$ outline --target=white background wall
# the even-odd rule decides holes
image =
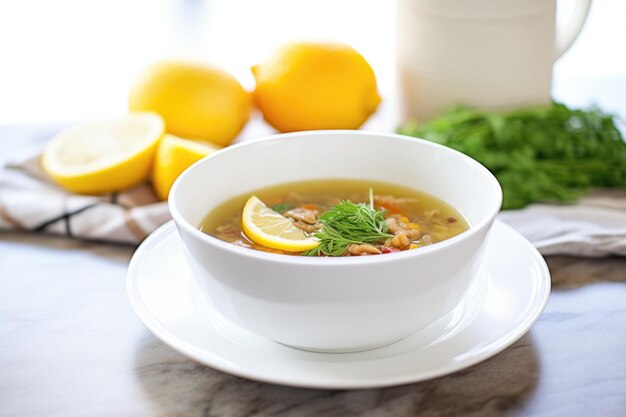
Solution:
[[[135,75],[149,63],[164,57],[181,57],[216,63],[232,72],[249,88],[253,85],[249,68],[282,42],[300,37],[346,41],[362,52],[376,70],[383,97],[393,96],[394,2],[390,0],[116,0],[103,1],[73,0],[0,0],[0,125],[31,123],[55,123],[114,115],[125,112],[127,91]],[[606,108],[626,114],[626,0],[595,0],[588,23],[576,44],[555,66],[555,95],[574,104],[586,104],[590,99],[598,101]],[[559,5],[564,11],[573,0],[560,0]],[[388,111],[383,108],[379,120]]]

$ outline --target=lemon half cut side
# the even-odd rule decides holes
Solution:
[[[86,194],[99,194],[126,189],[145,181],[149,175],[158,143],[164,132],[165,126],[160,116],[152,113],[132,113],[117,119],[82,123],[63,130],[53,138],[44,151],[41,161],[44,171],[57,183],[72,192]]]

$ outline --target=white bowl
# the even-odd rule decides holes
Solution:
[[[198,162],[182,174],[175,183],[170,194],[169,207],[183,242],[194,277],[203,298],[213,310],[229,320],[253,332],[287,345],[308,350],[337,352],[365,350],[397,341],[429,325],[449,312],[459,303],[477,274],[485,245],[485,238],[500,208],[502,195],[498,182],[486,168],[463,154],[431,142],[398,135],[359,131],[313,131],[278,135],[229,147]],[[470,230],[445,241],[416,250],[373,256],[334,258],[309,258],[268,253],[235,246],[201,232],[198,227],[206,214],[231,198],[269,186],[294,181],[334,178],[382,181],[410,187],[438,197],[458,210],[469,222]]]

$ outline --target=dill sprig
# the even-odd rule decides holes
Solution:
[[[362,203],[357,204],[347,200],[342,201],[321,215],[319,221],[324,227],[313,236],[319,239],[320,245],[313,249],[303,252],[303,256],[342,256],[350,244],[381,244],[387,239],[394,236],[386,232],[388,227],[384,217],[386,210],[376,211],[373,205],[373,193],[370,191],[370,205]]]
[[[282,203],[278,203],[270,208],[276,212],[281,214],[294,207],[294,205],[292,204]]]

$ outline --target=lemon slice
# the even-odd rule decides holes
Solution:
[[[269,248],[282,250],[290,252],[299,252],[315,248],[319,245],[319,241],[315,238],[309,237],[300,229],[296,227],[291,219],[285,217],[268,207],[257,196],[251,196],[244,206],[242,218],[242,226],[245,233],[255,243],[260,244]]]
[[[124,117],[113,120],[92,122],[76,125],[62,131],[53,138],[42,155],[42,166],[45,172],[59,184],[72,192],[90,194],[98,194],[126,189],[144,181],[148,178],[158,142],[164,132],[164,123],[160,116],[152,113],[132,113]]]
[[[167,200],[170,189],[177,177],[185,170],[194,163],[206,156],[222,148],[206,142],[182,139],[172,135],[166,134],[161,141],[158,147],[152,175],[152,181],[154,189],[158,197],[163,200]]]

